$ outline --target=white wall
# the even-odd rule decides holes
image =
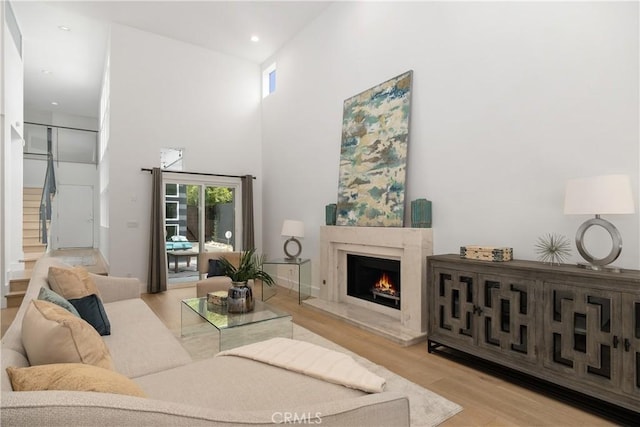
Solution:
[[[517,259],[537,259],[534,246],[538,237],[550,232],[562,233],[572,241],[578,227],[588,216],[563,216],[564,185],[569,178],[621,172],[632,176],[637,212],[639,155],[638,42],[638,3],[425,2],[417,3],[340,2],[334,4],[263,65],[277,61],[277,92],[263,100],[264,233],[265,247],[271,256],[282,255],[281,225],[284,218],[304,220],[306,227],[302,256],[313,258],[315,279],[319,262],[319,228],[324,222],[324,205],[336,202],[343,100],[405,71],[414,70],[406,201],[424,197],[433,201],[434,253],[457,253],[461,245],[477,244],[513,247]],[[616,266],[640,268],[639,213],[606,217],[618,227],[624,239],[623,251]],[[574,247],[573,261],[581,260]]]
[[[99,140],[98,160],[99,203],[99,242],[98,246],[109,271],[109,255],[110,251],[109,240],[109,175],[110,166],[109,155],[110,115],[110,52],[111,46],[109,37],[107,47],[100,97],[99,128],[98,140]]]
[[[25,158],[23,161],[23,187],[37,187],[42,188],[43,186],[46,174],[47,160]]]
[[[151,176],[139,169],[159,166],[161,147],[181,147],[185,149],[185,170],[200,172],[241,175],[250,173],[258,177],[254,184],[256,211],[256,246],[262,245],[261,227],[262,183],[260,119],[260,70],[257,64],[124,26],[114,25],[111,30],[110,72],[109,183],[109,253],[110,273],[114,275],[131,275],[147,282]],[[133,221],[139,227],[127,228]]]
[[[4,237],[6,232],[5,217],[5,209],[7,202],[5,196],[6,192],[4,172],[5,164],[5,94],[4,67],[0,65],[0,165],[2,165],[2,171],[0,171],[0,189],[3,189],[0,193],[0,235],[3,236],[0,241],[0,300],[1,298],[0,307],[2,308],[6,307],[6,301],[4,296],[8,291],[8,269],[6,265],[5,254],[5,241]],[[3,1],[0,5],[0,22],[2,28],[0,32],[0,56],[4,62],[5,55],[4,50],[5,4]]]
[[[6,307],[6,301],[4,297],[9,290],[8,281],[12,271],[24,270],[24,265],[19,260],[23,258],[22,243],[22,147],[23,119],[23,95],[21,89],[23,85],[23,63],[21,55],[21,47],[17,48],[9,31],[5,18],[8,18],[8,5],[4,2],[0,6],[0,47],[1,53],[0,70],[0,84],[2,88],[0,95],[1,111],[2,118],[0,122],[0,160],[1,164],[0,173],[0,207],[3,211],[0,215],[0,246],[0,284],[0,304],[2,308]]]

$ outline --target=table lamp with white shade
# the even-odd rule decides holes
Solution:
[[[304,223],[300,221],[287,219],[283,223],[281,235],[285,237],[289,237],[284,244],[284,251],[286,255],[286,259],[292,261],[298,258],[300,254],[302,249],[300,241],[296,238],[304,238]],[[289,251],[289,245],[293,243],[293,244],[297,245],[297,250],[294,254]]]
[[[601,270],[618,258],[622,249],[622,239],[620,233],[612,223],[601,218],[601,215],[620,214],[631,214],[635,211],[630,179],[628,175],[604,175],[600,176],[568,180],[566,187],[564,209],[564,214],[589,215],[595,215],[595,218],[589,219],[578,228],[576,236],[576,244],[578,252],[589,264],[584,267],[596,270]],[[601,226],[610,234],[612,241],[612,250],[605,258],[598,259],[591,255],[584,246],[584,235],[591,226]],[[618,271],[620,270],[611,268],[607,270]]]

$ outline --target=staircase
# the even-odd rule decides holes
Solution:
[[[7,302],[7,307],[16,307],[20,305],[24,296],[29,281],[31,276],[31,271],[35,263],[46,251],[46,245],[40,242],[39,215],[39,209],[42,193],[42,188],[33,188],[25,187],[23,190],[23,246],[24,258],[20,261],[24,263],[24,271],[20,271],[13,273],[9,283],[10,287],[9,292],[6,296]]]

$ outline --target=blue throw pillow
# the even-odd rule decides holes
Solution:
[[[82,298],[68,300],[76,309],[80,315],[80,317],[93,326],[100,335],[110,335],[110,323],[108,319],[102,303],[100,299],[97,295],[93,294]]]
[[[218,260],[214,259],[209,259],[209,266],[208,270],[207,277],[222,276],[226,275],[225,274]]]
[[[42,286],[39,292],[38,299],[50,302],[55,304],[67,310],[77,317],[81,317],[76,308],[63,297],[51,290]]]

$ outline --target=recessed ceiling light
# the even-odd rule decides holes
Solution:
[[[63,31],[71,31],[71,28],[67,26],[61,25],[57,27],[59,28],[59,29]]]
[[[53,71],[46,69],[44,69],[40,71],[44,74],[51,74],[52,72]]]
[[[251,41],[253,42],[257,42],[261,39],[256,35],[252,35],[251,37]]]
[[[57,106],[60,104],[58,102],[54,101],[50,103],[52,104],[50,105]]]

